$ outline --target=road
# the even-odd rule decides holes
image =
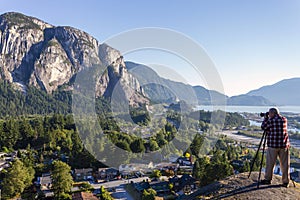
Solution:
[[[139,177],[141,178],[137,178],[118,180],[106,182],[93,184],[91,185],[95,188],[93,189],[98,189],[102,186],[107,189],[114,188],[117,190],[111,194],[115,200],[133,200],[135,199],[131,197],[129,193],[127,193],[124,187],[125,187],[125,184],[127,184],[131,182],[131,181],[136,182],[141,182],[144,180],[149,179],[149,177]]]
[[[107,182],[99,183],[92,184],[92,187],[93,185],[94,189],[98,189],[102,186],[104,186],[104,188],[111,188],[121,186],[119,185],[130,183],[131,181],[136,182],[140,182],[144,180],[149,179],[149,177],[141,177],[137,178],[128,179],[124,180],[126,179],[120,180],[116,180]]]
[[[243,135],[237,135],[238,131],[223,131],[218,133],[222,134],[228,136],[228,137],[238,141],[254,144],[257,144],[257,146],[260,142],[261,138],[256,138]],[[296,140],[290,139],[291,146],[295,148],[300,149],[300,141],[298,140]]]

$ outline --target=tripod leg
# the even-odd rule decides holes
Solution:
[[[259,144],[259,146],[254,158],[253,159],[252,163],[251,164],[250,171],[248,177],[249,178],[253,169],[255,161],[256,160],[260,149],[263,141],[265,137],[266,133],[264,130],[263,135]]]
[[[260,168],[259,175],[258,179],[257,188],[259,188],[259,184],[261,176],[261,172],[264,158],[265,149],[266,139],[266,135],[265,135],[263,147],[262,160],[261,158]]]
[[[295,182],[292,178],[291,174],[290,176],[290,180],[292,181],[294,187],[296,187]]]

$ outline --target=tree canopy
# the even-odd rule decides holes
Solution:
[[[2,198],[5,199],[9,199],[11,198],[20,196],[23,191],[32,184],[32,180],[34,179],[34,171],[28,167],[24,165],[24,163],[20,160],[18,159],[13,162],[11,167],[8,170],[2,183]]]
[[[71,169],[69,165],[61,161],[54,161],[53,164],[53,170],[51,175],[52,181],[52,189],[54,193],[55,198],[58,199],[62,199],[62,197],[67,198],[69,193],[71,192],[72,185],[73,183],[73,179],[70,172],[71,172]]]

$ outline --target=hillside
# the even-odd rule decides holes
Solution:
[[[194,87],[190,85],[179,82],[174,81],[160,77],[152,68],[145,65],[139,64],[132,62],[125,62],[127,68],[128,68],[129,72],[133,74],[137,78],[141,84],[147,96],[154,101],[157,102],[171,103],[176,101],[178,99],[183,100],[191,104],[196,104],[198,103],[203,105],[207,105],[211,104],[210,91],[205,88],[200,86]],[[219,98],[226,98],[224,94],[220,94]]]
[[[300,104],[300,93],[298,92],[300,84],[300,78],[294,78],[290,79],[286,79],[278,82],[272,85],[262,87],[258,89],[248,92],[247,95],[251,95],[262,96],[278,105],[292,105],[299,106]]]
[[[227,103],[227,105],[245,105],[254,106],[273,105],[273,103],[267,99],[261,96],[242,95],[231,97],[226,96],[226,95],[216,91],[207,89],[201,86],[193,86],[186,84],[174,81],[160,77],[151,67],[144,65],[132,62],[125,62],[127,68],[129,72],[133,74],[139,81],[147,96],[152,100],[156,102],[163,102],[168,103],[173,102],[177,99],[183,100],[192,104],[195,104],[195,100],[199,105],[212,105],[210,104],[218,105],[222,104]]]
[[[237,95],[239,96],[233,96],[228,99],[227,104],[230,105],[235,105],[252,106],[271,105],[275,104],[273,103],[267,99],[261,96],[242,95]]]
[[[296,187],[294,187],[291,181],[290,184],[290,188],[285,188],[280,186],[281,182],[281,177],[276,175],[273,176],[272,185],[262,185],[257,189],[258,172],[253,172],[248,180],[248,173],[249,172],[231,176],[226,178],[222,180],[211,184],[202,188],[196,192],[190,195],[185,197],[184,199],[220,199],[269,199],[275,200],[292,199],[300,199],[300,184],[296,183]],[[262,172],[262,177],[264,175]]]

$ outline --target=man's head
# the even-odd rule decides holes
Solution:
[[[269,110],[269,117],[271,118],[275,116],[280,114],[279,111],[279,109],[275,107],[271,108]]]

